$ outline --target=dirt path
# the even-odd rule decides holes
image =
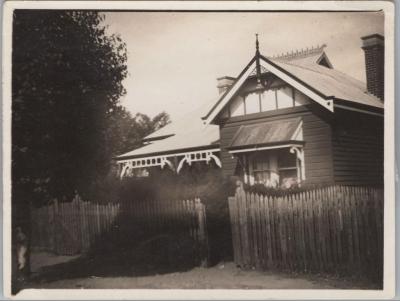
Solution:
[[[79,258],[79,255],[73,256],[63,256],[57,255],[47,252],[35,252],[31,254],[31,270],[33,273],[37,272],[41,269],[48,266],[52,266],[58,264],[68,262],[73,260]]]
[[[230,263],[210,268],[195,268],[189,271],[185,272],[172,273],[161,275],[134,277],[92,277],[75,279],[61,280],[33,285],[37,288],[88,288],[90,289],[98,288],[138,289],[171,289],[175,288],[180,289],[335,289],[358,288],[362,289],[363,286],[342,280],[330,279],[315,276],[311,277],[272,273],[268,272],[248,271],[239,270],[233,263]]]

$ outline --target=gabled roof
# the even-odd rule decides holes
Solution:
[[[373,95],[366,92],[366,85],[362,82],[355,79],[341,72],[334,69],[330,69],[320,65],[294,62],[287,62],[276,60],[271,60],[277,65],[289,73],[292,74],[317,90],[326,96],[333,96],[334,98],[379,108],[383,108],[383,102],[378,98]]]
[[[317,49],[301,52],[294,52],[276,57],[267,57],[260,55],[260,61],[261,67],[265,72],[270,72],[300,91],[330,111],[334,112],[334,100],[336,99],[351,103],[361,104],[375,108],[383,109],[383,103],[379,98],[367,93],[366,84],[334,69],[323,49],[324,46]],[[250,62],[240,74],[230,88],[218,101],[214,106],[203,118],[208,123],[212,123],[217,115],[231,99],[244,83],[249,76],[254,74],[257,56],[254,56]]]
[[[123,154],[117,157],[116,160],[121,160],[146,156],[151,155],[160,155],[170,153],[177,153],[189,150],[204,149],[219,149],[219,127],[215,125],[206,125],[202,122],[201,117],[210,107],[210,103],[206,103],[191,112],[190,112],[178,120],[171,123],[149,135],[144,138],[144,141],[150,141],[149,143],[139,148]]]

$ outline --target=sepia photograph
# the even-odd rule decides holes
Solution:
[[[308,9],[280,1],[275,4],[248,2],[248,6],[228,2],[219,6],[196,5],[140,2],[121,5],[93,1],[86,5],[60,1],[60,7],[34,1],[28,5],[11,0],[5,12],[5,51],[3,121],[4,177],[4,246],[11,298],[31,298],[26,293],[62,292],[65,299],[94,297],[84,293],[99,290],[131,290],[125,298],[149,298],[134,291],[159,293],[154,299],[169,299],[167,290],[192,293],[199,290],[210,295],[192,294],[191,298],[221,298],[212,292],[243,293],[234,298],[250,298],[245,292],[255,292],[254,299],[281,298],[278,292],[315,292],[315,297],[331,292],[357,293],[394,293],[393,255],[394,223],[394,146],[393,7],[390,3],[362,1],[346,6],[346,2],[320,1],[321,9]]]

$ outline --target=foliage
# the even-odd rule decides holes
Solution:
[[[141,139],[169,122],[169,116],[164,111],[152,119],[140,113],[132,117],[119,103],[119,98],[126,93],[121,81],[127,76],[127,53],[125,44],[118,35],[106,34],[105,16],[94,11],[30,10],[15,10],[13,22],[12,88],[12,167],[13,199],[17,201],[39,203],[54,197],[70,199],[76,189],[83,196],[91,196],[110,170],[112,158],[141,145]]]
[[[102,23],[105,17],[94,12],[62,11],[34,11],[16,10],[14,14],[12,68],[12,130],[13,184],[16,191],[21,189],[30,193],[34,192],[38,196],[58,196],[75,190],[86,191],[93,179],[107,172],[111,154],[107,148],[107,137],[106,133],[113,111],[118,108],[118,100],[125,92],[121,82],[127,76],[126,59],[127,61],[126,47],[118,35],[105,35],[105,29]]]
[[[114,157],[123,153],[130,151],[143,145],[142,139],[146,136],[168,124],[170,121],[170,117],[166,112],[162,112],[152,118],[142,113],[138,113],[132,117],[130,113],[123,107],[119,106],[114,111],[110,119],[109,126],[107,129],[107,139],[108,143],[105,147],[109,147],[109,152]]]
[[[189,170],[184,170],[179,175],[173,174],[170,170],[166,168],[162,170],[157,167],[153,168],[150,172],[151,176],[142,178],[133,177],[120,179],[110,175],[104,183],[104,190],[99,190],[99,199],[106,201],[125,201],[146,200],[150,199],[155,200],[175,200],[192,199],[197,197],[201,198],[204,203],[208,202],[212,203],[211,198],[220,199],[226,196],[234,194],[234,186],[222,177],[221,170],[216,168],[211,168],[207,170],[207,166],[200,167],[202,164],[195,164],[201,168],[192,168]]]
[[[235,183],[223,177],[220,169],[216,167],[211,167],[202,163],[193,163],[191,167],[184,168],[179,175],[174,174],[167,168],[161,170],[157,167],[150,171],[151,176],[147,178],[125,178],[121,180],[110,176],[103,184],[98,196],[97,200],[121,202],[146,202],[146,200],[181,200],[193,199],[199,197],[206,206],[207,214],[207,227],[209,239],[211,262],[216,263],[223,259],[231,258],[232,254],[232,250],[228,202],[228,196],[233,196],[235,192]],[[119,234],[113,234],[115,240],[126,237],[127,233],[124,232]]]
[[[262,184],[248,185],[250,184],[244,184],[243,187],[246,191],[253,193],[255,193],[268,196],[283,196],[296,193],[305,192],[314,189],[326,187],[332,185],[332,183],[323,183],[319,184],[313,184],[298,186],[294,186],[290,188],[283,188],[279,187],[275,188],[271,187],[268,187]]]

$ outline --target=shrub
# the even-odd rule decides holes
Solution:
[[[148,200],[184,200],[193,199],[198,197],[206,207],[207,228],[209,241],[209,247],[211,263],[215,263],[226,257],[230,257],[232,253],[228,200],[228,196],[234,195],[235,187],[234,182],[224,178],[219,168],[214,168],[201,164],[194,163],[190,168],[183,169],[181,173],[177,175],[166,168],[162,170],[155,168],[150,171],[151,176],[139,178],[126,178],[120,179],[115,177],[110,177],[104,180],[104,183],[98,183],[98,189],[93,199],[99,202],[107,202],[112,201],[119,202],[123,204],[129,202],[140,202]],[[122,223],[117,231],[111,234],[109,241],[122,246],[127,244],[122,241],[124,241],[127,234],[138,236],[134,229],[127,224]]]
[[[326,183],[324,184],[295,186],[287,189],[279,187],[275,188],[271,187],[267,187],[262,184],[257,184],[253,185],[245,184],[243,186],[244,190],[253,193],[270,196],[278,196],[276,197],[288,195],[296,193],[305,192],[314,189],[322,188],[333,185],[330,183]]]

